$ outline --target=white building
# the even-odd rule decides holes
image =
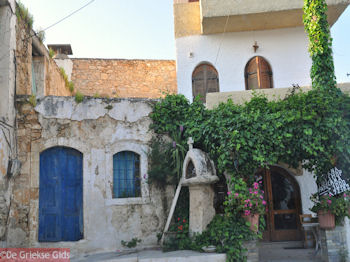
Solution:
[[[177,66],[178,93],[182,94],[192,101],[195,96],[199,94],[209,109],[230,98],[238,104],[250,98],[252,93],[251,89],[261,89],[270,99],[274,95],[283,97],[293,85],[311,86],[310,70],[312,62],[308,52],[308,37],[304,30],[303,19],[303,0],[298,0],[243,0],[174,0],[174,10]],[[309,198],[311,194],[318,190],[313,175],[301,169],[294,170],[280,162],[261,174],[265,182],[265,189],[269,196],[268,200],[269,210],[267,216],[267,228],[262,240],[269,241],[283,241],[300,240],[304,238],[299,218],[300,214],[311,214],[312,203]],[[349,4],[349,0],[327,0],[329,24],[334,24]],[[342,236],[350,242],[350,228],[347,220],[345,230],[347,234]],[[327,239],[332,239],[335,231],[326,231]],[[349,86],[341,85],[342,90],[348,90]],[[328,247],[329,254],[332,247]]]
[[[204,93],[238,91],[261,88],[286,88],[296,84],[300,86],[311,86],[309,72],[312,63],[308,53],[308,38],[305,32],[302,19],[303,11],[303,1],[299,0],[260,1],[254,0],[245,1],[233,0],[222,1],[218,0],[174,0],[174,7],[178,89],[178,91],[192,101],[194,94],[201,94],[205,97]],[[330,24],[333,25],[350,2],[346,0],[327,0],[329,10],[328,14]]]

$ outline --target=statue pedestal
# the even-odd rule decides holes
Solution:
[[[195,233],[201,233],[204,231],[215,215],[215,211],[213,203],[214,201],[214,191],[211,185],[206,185],[200,184],[202,185],[190,185],[189,188],[190,199],[189,224],[189,230],[191,237]]]

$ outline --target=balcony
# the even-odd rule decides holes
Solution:
[[[216,0],[200,0],[202,34],[209,34],[222,33],[227,22],[226,32],[233,32],[257,30],[263,30],[303,26],[302,16],[303,14],[303,0]],[[346,7],[350,4],[350,0],[327,0],[328,8],[328,19],[331,25],[335,23]]]

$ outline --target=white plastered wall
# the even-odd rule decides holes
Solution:
[[[176,39],[177,69],[178,93],[183,94],[192,101],[192,72],[197,65],[203,62],[209,62],[215,66],[219,75],[219,80],[220,92],[235,91],[245,90],[244,69],[249,59],[255,56],[262,56],[270,63],[273,73],[273,82],[274,88],[289,87],[293,84],[298,84],[301,86],[309,86],[311,82],[309,75],[309,70],[311,66],[311,60],[307,51],[308,41],[304,30],[301,26],[300,28],[292,28],[272,30],[229,33],[209,35],[196,35],[184,37]],[[256,40],[259,47],[255,54],[253,46]]]
[[[310,196],[316,192],[317,192],[317,185],[312,173],[309,172],[305,170],[303,170],[303,175],[301,176],[295,176],[295,178],[299,185],[301,197],[302,211],[303,214],[309,214],[313,213],[309,210],[313,205],[312,201],[310,200]]]

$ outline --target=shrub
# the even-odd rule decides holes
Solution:
[[[75,100],[77,103],[81,103],[84,99],[84,95],[78,90],[75,95]]]

